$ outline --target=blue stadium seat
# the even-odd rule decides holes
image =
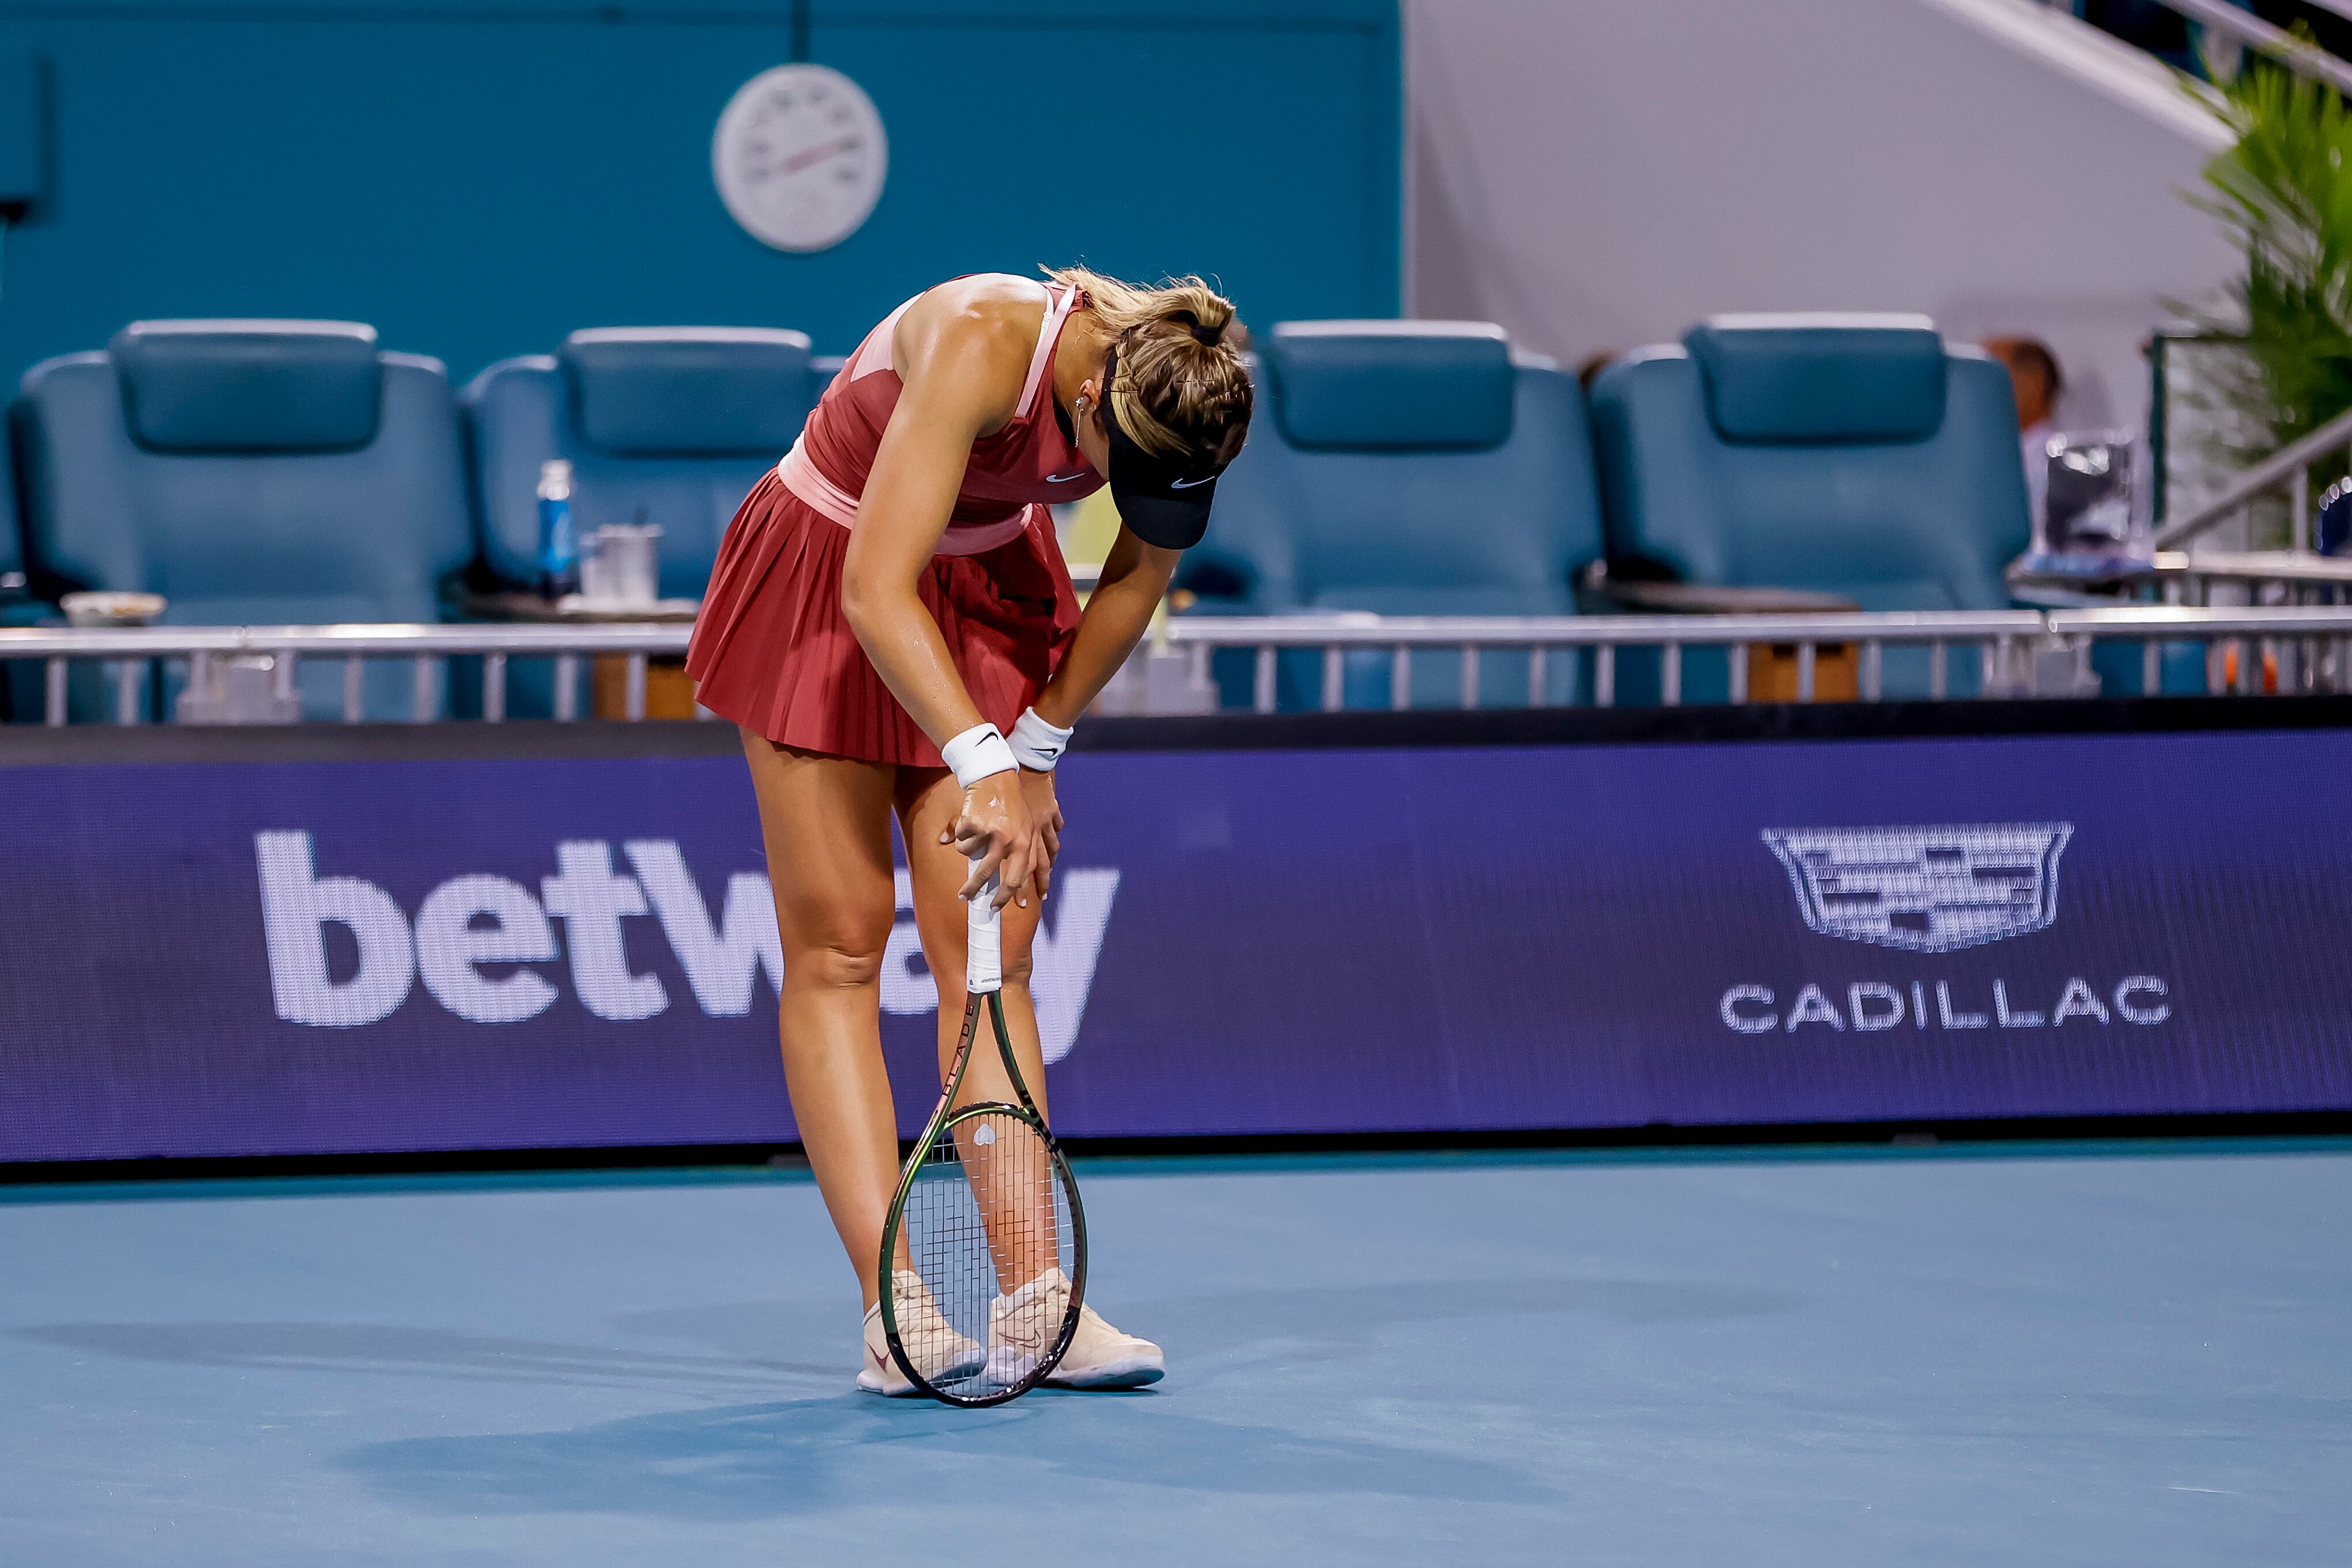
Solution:
[[[1612,558],[1637,558],[1697,584],[1804,589],[1839,595],[1871,611],[1994,609],[2010,605],[2002,569],[2028,545],[2030,523],[2011,386],[2005,369],[1977,350],[1947,345],[1924,316],[1777,315],[1716,317],[1687,333],[1683,344],[1640,351],[1607,369],[1593,386],[1593,418]],[[1927,679],[1924,651],[1889,649],[1885,678],[1889,696],[1923,693]],[[1688,700],[1707,700],[1714,680],[1702,673]],[[1974,678],[1955,668],[1955,694]]]
[[[1691,330],[1683,346],[1645,349],[1608,368],[1593,388],[1593,416],[1612,556],[1643,556],[1696,584],[1803,589],[1839,594],[1874,611],[2003,608],[2010,601],[2001,573],[2029,542],[2028,509],[2011,384],[2004,368],[1976,350],[1946,345],[1925,317],[1725,316]]]
[[[1515,358],[1500,328],[1483,323],[1370,321],[1282,323],[1269,332],[1261,357],[1261,402],[1247,447],[1222,483],[1210,532],[1186,574],[1212,610],[1256,614],[1366,611],[1384,615],[1572,615],[1574,574],[1603,549],[1584,402],[1576,382],[1548,363]],[[1416,706],[1458,706],[1462,690],[1459,654],[1438,650],[1414,656],[1411,699]],[[1525,654],[1488,654],[1478,669],[1481,705],[1523,705],[1529,678]],[[1364,652],[1348,659],[1345,697],[1349,706],[1389,706],[1389,656]],[[1307,652],[1282,660],[1283,706],[1318,706],[1320,656]],[[1577,660],[1557,653],[1547,663],[1547,684],[1556,701],[1575,689]],[[1230,688],[1235,661],[1229,656],[1220,675]]]
[[[458,423],[446,374],[437,360],[378,351],[372,327],[324,321],[137,321],[118,333],[108,350],[49,359],[26,373],[10,422],[25,480],[28,555],[56,583],[165,595],[170,623],[187,625],[437,620],[440,580],[463,567],[472,553]],[[413,682],[405,667],[370,668],[364,696],[371,717],[408,717]],[[325,718],[341,712],[341,669],[318,662],[305,667],[300,688],[306,711]]]
[[[641,328],[585,330],[570,334],[557,354],[523,356],[492,364],[463,393],[486,563],[501,585],[526,588],[538,577],[538,486],[543,463],[560,458],[573,464],[572,510],[582,537],[607,523],[657,523],[660,590],[665,597],[698,598],[704,594],[723,533],[744,497],[796,438],[824,382],[804,333],[757,328]],[[514,660],[509,668],[508,711],[515,717],[545,717],[554,710],[552,660]]]
[[[606,523],[658,523],[662,593],[692,599],[702,595],[727,525],[748,491],[791,446],[822,388],[804,333],[744,327],[585,330],[570,335],[558,353],[509,359],[484,370],[464,392],[481,510],[485,560],[501,580],[520,586],[535,580],[538,545],[537,488],[543,462],[559,458],[573,463],[573,513],[583,534]]]

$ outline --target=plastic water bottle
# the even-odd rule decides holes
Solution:
[[[537,492],[540,525],[539,552],[539,593],[551,601],[580,591],[578,543],[572,509],[572,464],[567,460],[551,459],[543,463]]]

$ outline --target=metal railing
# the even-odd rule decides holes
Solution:
[[[1738,616],[1603,616],[1546,617],[1385,617],[1368,615],[1174,617],[1139,650],[1122,678],[1173,664],[1179,700],[1126,700],[1124,711],[1197,711],[1219,706],[1213,658],[1222,649],[1250,653],[1247,710],[1270,713],[1281,707],[1282,656],[1290,649],[1319,653],[1319,687],[1310,705],[1328,711],[1347,708],[1350,655],[1385,657],[1389,709],[1413,707],[1415,659],[1436,653],[1458,658],[1458,707],[1486,708],[1483,658],[1503,652],[1526,658],[1524,706],[1561,706],[1552,694],[1565,684],[1574,705],[1621,706],[1621,653],[1645,649],[1642,700],[1672,708],[1686,701],[1685,655],[1693,649],[1722,650],[1727,700],[1756,701],[1749,672],[1760,650],[1791,667],[1794,678],[1775,700],[1825,700],[1822,678],[1832,658],[1858,701],[1885,700],[1888,649],[1923,648],[1928,700],[2092,695],[2092,650],[2105,642],[2137,646],[2142,691],[2161,690],[2167,646],[2201,647],[2208,694],[2352,692],[2352,605],[2206,608],[2158,605],[2036,611]],[[38,663],[43,722],[60,727],[71,718],[71,668],[93,662],[109,669],[114,723],[143,722],[149,681],[163,662],[182,662],[192,685],[223,664],[236,663],[295,712],[298,672],[310,660],[341,664],[343,721],[367,718],[362,671],[371,660],[409,664],[412,721],[440,719],[444,660],[469,655],[481,658],[481,719],[505,721],[509,660],[545,658],[554,664],[553,718],[580,720],[583,663],[601,657],[622,661],[617,718],[645,719],[650,664],[684,656],[691,628],[677,623],[0,629],[0,668]],[[1581,661],[1573,682],[1555,681],[1552,660],[1564,654]]]
[[[2352,95],[2352,65],[2225,0],[2161,0],[2168,8],[2282,64],[2296,73],[2327,83]],[[2321,0],[2330,10],[2338,8]]]
[[[2009,579],[2012,590],[2028,603],[2046,608],[2102,608],[2149,600],[2140,589],[2154,589],[2153,601],[2168,605],[2201,606],[2245,605],[2253,606],[2335,605],[2352,601],[2352,558],[2280,551],[2207,552],[2158,551],[2144,567],[2089,579],[2055,571],[2012,568]]]
[[[2201,588],[2216,583],[2242,584],[2290,595],[2298,593],[2331,593],[2352,585],[2352,559],[2282,551],[2189,552],[2163,551],[2157,552],[2148,574],[2160,586],[2180,582]],[[2177,602],[2196,604],[2203,601],[2189,597]]]
[[[2312,547],[2312,521],[2309,470],[2315,460],[2338,449],[2352,452],[2352,411],[2348,411],[2238,474],[2222,489],[2190,514],[2157,530],[2154,542],[2160,550],[2177,547],[2242,514],[2266,491],[2284,483],[2287,487],[2290,549],[2296,552],[2308,552]]]
[[[2098,642],[2137,643],[2140,651],[2140,679],[2143,691],[2159,690],[2163,649],[2168,645],[2194,644],[2202,647],[2205,695],[2311,694],[2352,692],[2352,605],[2330,605],[2200,608],[2150,605],[2094,610],[2057,610],[2047,613],[2047,647],[2080,647],[2086,661],[2088,647]]]
[[[2352,65],[2225,0],[2160,0],[2168,9],[2301,74],[2330,84],[2352,96]],[[2352,6],[2340,0],[2314,0],[2318,5],[2341,16],[2352,16]],[[2073,11],[2070,0],[2042,0],[2042,4],[2057,10]]]
[[[1528,706],[1549,706],[1545,653],[1566,648],[1591,654],[1591,706],[1617,706],[1617,652],[1629,647],[1655,650],[1657,704],[1681,706],[1683,654],[1695,647],[1727,649],[1727,698],[1736,704],[1750,701],[1748,654],[1760,647],[1793,651],[1795,702],[1816,701],[1824,650],[1853,650],[1855,698],[1864,702],[1885,700],[1885,653],[1892,647],[1927,649],[1927,700],[1951,700],[1954,653],[1974,660],[1976,699],[2091,696],[2101,690],[2092,668],[2092,649],[2105,641],[2137,646],[2141,692],[2164,690],[2164,653],[2168,645],[2201,648],[2205,695],[2352,692],[2352,605],[2211,609],[2162,605],[2062,610],[1734,616],[1596,616],[1545,618],[1295,617],[1178,619],[1168,627],[1168,656],[1186,658],[1192,689],[1213,691],[1210,658],[1221,647],[1253,651],[1250,710],[1270,713],[1279,707],[1279,654],[1293,647],[1322,649],[1320,710],[1344,708],[1346,654],[1355,649],[1387,651],[1391,709],[1412,706],[1411,669],[1416,650],[1453,651],[1461,655],[1459,707],[1480,708],[1479,655],[1498,648],[1528,653]]]
[[[564,721],[579,719],[582,659],[604,655],[624,658],[623,718],[644,719],[650,659],[684,657],[692,627],[677,622],[584,625],[354,625],[263,626],[0,629],[0,664],[36,658],[43,663],[43,721],[52,728],[68,722],[69,668],[77,661],[101,661],[110,666],[115,723],[136,724],[144,711],[147,682],[157,661],[186,661],[188,684],[202,688],[225,665],[240,662],[268,679],[274,698],[293,701],[299,667],[306,659],[339,662],[341,668],[341,720],[359,723],[366,717],[363,673],[369,660],[404,660],[411,666],[411,720],[426,722],[439,717],[444,659],[474,655],[483,658],[481,715],[491,723],[506,719],[509,664],[515,658],[551,658],[554,667],[553,717]]]
[[[1188,650],[1195,684],[1208,680],[1210,655],[1220,647],[1255,649],[1252,708],[1263,713],[1276,709],[1277,654],[1286,647],[1322,650],[1320,707],[1327,711],[1342,708],[1346,653],[1351,649],[1386,650],[1390,665],[1390,707],[1411,706],[1412,664],[1416,649],[1459,652],[1462,707],[1480,707],[1482,649],[1528,653],[1528,706],[1546,706],[1550,679],[1547,657],[1554,649],[1591,650],[1593,705],[1615,706],[1618,649],[1631,647],[1658,650],[1660,699],[1664,706],[1681,705],[1683,653],[1691,647],[1728,648],[1731,701],[1747,701],[1748,650],[1758,646],[1794,648],[1796,700],[1814,700],[1822,647],[1858,647],[1858,689],[1864,701],[1881,699],[1884,649],[1890,645],[1927,648],[1931,700],[1944,698],[1948,689],[1948,656],[1955,646],[1973,649],[1992,679],[2013,644],[2043,632],[2042,613],[2024,611],[1759,616],[1606,616],[1545,617],[1388,617],[1370,616],[1176,618],[1166,627],[1169,647]]]

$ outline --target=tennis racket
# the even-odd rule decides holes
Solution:
[[[882,1237],[880,1311],[888,1349],[900,1369],[922,1392],[950,1405],[982,1406],[1008,1402],[1036,1385],[1057,1366],[1078,1323],[1087,1271],[1086,1233],[1079,1194],[1066,1159],[1033,1100],[1012,1047],[1002,1003],[1001,911],[992,907],[993,879],[969,902],[967,999],[961,1035],[936,1108],[904,1166]],[[1013,1098],[960,1101],[986,1016]]]

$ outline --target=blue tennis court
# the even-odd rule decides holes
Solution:
[[[814,1187],[796,1172],[263,1182],[11,1190],[0,1205],[0,1560],[29,1565],[844,1563],[1329,1564],[1444,1560],[1495,1563],[2314,1563],[2337,1555],[2352,1521],[2352,1360],[2344,1353],[2352,1279],[2352,1144],[2284,1141],[1841,1152],[1297,1157],[1083,1162],[1100,1303],[1169,1347],[1168,1381],[1132,1395],[1045,1393],[983,1413],[855,1394],[856,1310]]]
[[[0,5],[0,1568],[2352,1568],[2352,384],[2350,0],[49,0]],[[998,930],[957,896],[991,878],[1018,904]]]

